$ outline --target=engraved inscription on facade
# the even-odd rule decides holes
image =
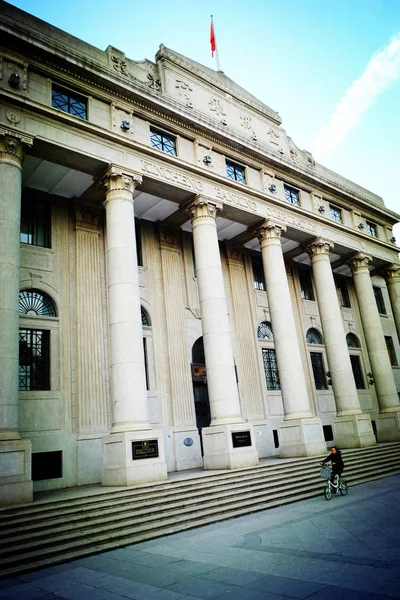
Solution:
[[[203,191],[203,183],[199,180],[193,178],[180,172],[170,168],[143,160],[142,161],[142,170],[143,172],[161,179],[176,185],[183,186],[194,191],[199,192]]]
[[[130,76],[130,74],[128,70],[126,61],[123,60],[115,56],[112,56],[111,58],[113,65],[114,70],[118,73],[128,77]]]
[[[245,129],[250,130],[252,130],[252,120],[251,116],[247,115],[241,115],[240,118],[241,122],[241,126]]]
[[[275,145],[278,146],[279,146],[279,144],[278,140],[280,136],[273,128],[270,128],[269,132],[268,130],[268,134],[270,139],[270,143]]]
[[[309,232],[314,234],[318,233],[316,225],[313,223],[296,215],[289,214],[277,208],[273,207],[266,207],[266,213],[267,217],[271,218],[286,224],[289,226]]]
[[[209,102],[210,110],[216,113],[217,116],[221,115],[225,116],[226,112],[224,107],[221,101],[217,98],[216,97],[212,97]]]
[[[239,207],[245,209],[249,210],[255,213],[258,213],[258,206],[256,202],[250,199],[220,188],[215,187],[216,198],[228,203]]]

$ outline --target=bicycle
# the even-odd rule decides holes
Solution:
[[[324,490],[324,495],[326,500],[330,500],[332,497],[332,488],[339,491],[341,495],[345,496],[348,492],[348,486],[346,480],[337,474],[336,474],[334,479],[335,483],[332,483],[331,480],[332,468],[326,465],[323,465],[320,470],[320,476],[327,480]]]

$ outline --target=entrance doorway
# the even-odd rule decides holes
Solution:
[[[203,339],[201,336],[194,344],[192,348],[192,362],[191,366],[195,409],[196,419],[196,425],[198,429],[200,438],[202,456],[203,454],[202,433],[202,428],[210,426],[211,420],[211,415],[207,384]]]

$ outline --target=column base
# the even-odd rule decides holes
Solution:
[[[400,441],[400,409],[392,412],[382,413],[378,414],[375,419],[376,425],[378,442],[383,442]]]
[[[334,443],[341,449],[348,448],[356,448],[376,445],[376,439],[372,427],[370,415],[366,414],[357,414],[338,417],[333,422]]]
[[[322,425],[320,419],[315,416],[310,418],[285,421],[279,426],[279,436],[280,444],[279,453],[281,458],[322,455],[326,453],[327,447],[324,437]]]
[[[166,480],[168,476],[164,453],[164,448],[162,432],[157,430],[147,430],[110,434],[103,437],[103,453],[102,486],[126,486]]]
[[[28,503],[33,502],[33,483],[31,479],[31,444],[30,440],[20,439],[19,440],[0,441],[0,506]]]
[[[215,425],[202,429],[202,436],[204,455],[204,469],[208,470],[219,469],[232,469],[249,467],[258,465],[258,454],[255,446],[253,426],[245,422],[238,424]]]
[[[173,431],[173,437],[176,460],[176,470],[179,471],[200,468],[203,466],[203,461],[201,453],[201,445],[199,433],[197,428],[194,429],[178,430]]]

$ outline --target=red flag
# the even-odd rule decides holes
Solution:
[[[211,16],[210,33],[210,41],[212,56],[213,57],[216,50],[216,45],[214,29],[213,20]]]

